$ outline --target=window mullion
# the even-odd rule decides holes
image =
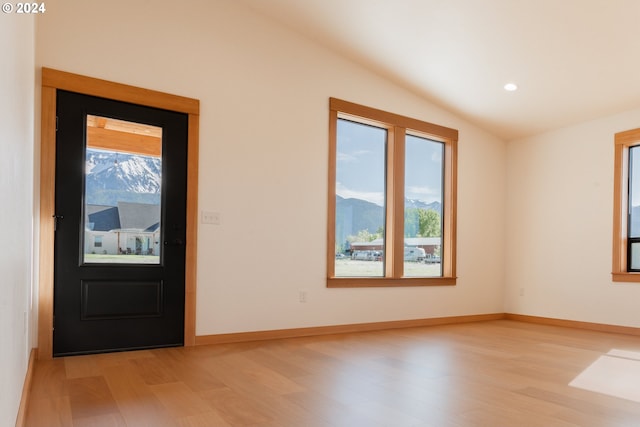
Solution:
[[[393,153],[392,159],[388,163],[388,180],[393,183],[393,191],[388,191],[391,193],[388,211],[391,213],[393,234],[389,242],[392,254],[393,278],[400,278],[404,276],[404,187],[405,138],[406,129],[401,127],[395,126],[389,140],[393,141],[390,149]]]
[[[384,230],[385,250],[384,254],[385,264],[384,276],[390,278],[395,277],[394,248],[393,244],[395,233],[394,221],[395,215],[393,207],[395,204],[395,183],[393,177],[393,163],[396,155],[394,138],[395,132],[393,127],[387,128],[387,135],[385,183],[385,225]]]
[[[445,145],[444,156],[444,166],[443,217],[442,256],[442,274],[446,277],[456,277],[456,248],[457,222],[456,218],[457,214],[457,141],[451,141]]]

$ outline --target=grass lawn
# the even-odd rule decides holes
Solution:
[[[348,258],[335,260],[335,273],[336,277],[379,277],[383,276],[383,261],[374,261],[352,260]],[[404,262],[404,277],[437,277],[441,276],[441,264],[429,264],[414,262]]]
[[[85,263],[99,263],[128,264],[159,264],[160,262],[159,256],[155,255],[114,255],[92,254],[85,254]]]

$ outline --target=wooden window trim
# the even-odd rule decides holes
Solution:
[[[330,97],[329,132],[328,214],[327,247],[327,288],[356,287],[443,286],[456,284],[456,226],[457,204],[457,151],[458,131],[453,129]],[[389,141],[387,166],[387,206],[393,207],[386,210],[386,223],[394,225],[386,228],[386,241],[393,246],[393,250],[385,252],[385,277],[361,278],[335,277],[335,234],[337,130],[337,122],[339,118],[352,119],[357,122],[384,128],[389,131]],[[392,257],[394,253],[403,253],[404,239],[403,233],[395,232],[403,229],[404,213],[404,144],[399,141],[404,139],[405,132],[426,137],[444,144],[443,214],[442,219],[443,228],[442,245],[442,276],[425,278],[401,277],[404,261],[402,256]]]
[[[628,168],[629,156],[629,148],[640,145],[640,129],[634,129],[615,134],[614,177],[614,203],[613,226],[612,280],[615,282],[640,282],[640,273],[636,272],[628,272],[627,258],[628,194],[629,166]]]
[[[38,320],[38,360],[52,359],[53,350],[54,232],[53,218],[55,203],[56,94],[58,89],[178,112],[188,114],[188,143],[186,252],[185,261],[185,313],[184,342],[185,346],[195,346],[197,246],[197,214],[199,139],[199,100],[88,77],[42,67],[41,98],[40,207],[39,227],[40,233],[39,261]]]

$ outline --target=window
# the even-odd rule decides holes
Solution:
[[[103,236],[99,235],[96,235],[94,238],[94,247],[102,247],[102,244]]]
[[[640,282],[640,128],[615,134],[614,221],[613,234],[614,238],[613,245],[613,262],[612,277],[615,282]]]
[[[331,98],[330,103],[330,133],[327,285],[331,287],[454,285],[456,279],[455,272],[456,186],[457,130]]]

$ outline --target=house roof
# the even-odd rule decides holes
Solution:
[[[97,205],[87,205],[85,209],[85,223],[89,229],[96,231],[107,231],[121,228],[119,215],[117,207]]]
[[[118,206],[87,205],[85,209],[85,221],[90,229],[97,231],[107,231],[120,229],[135,230],[150,232],[156,231],[160,225],[160,206],[158,205],[127,202],[118,202]]]
[[[160,221],[160,206],[158,205],[126,202],[118,202],[118,206],[121,228],[146,230],[155,225],[157,227]]]

